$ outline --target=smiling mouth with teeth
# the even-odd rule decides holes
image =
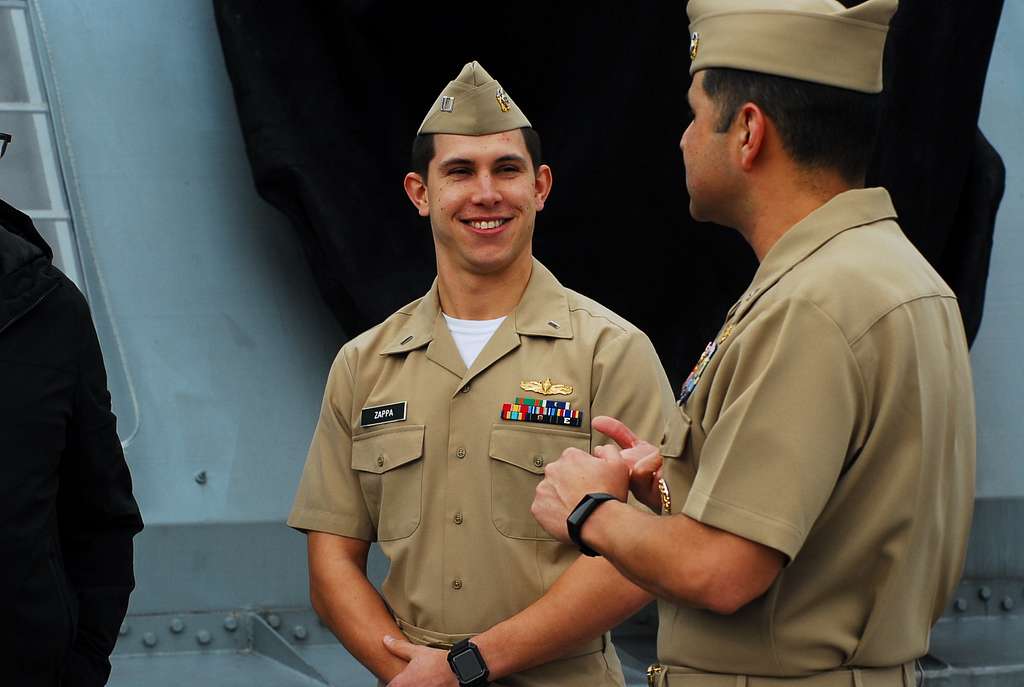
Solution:
[[[462,220],[462,222],[477,230],[492,230],[501,227],[510,220],[507,217],[502,219],[490,220]]]

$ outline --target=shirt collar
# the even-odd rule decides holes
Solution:
[[[789,229],[772,247],[761,263],[748,290],[730,309],[727,319],[739,319],[751,308],[761,294],[768,290],[793,268],[834,238],[845,231],[886,219],[894,219],[898,216],[888,193],[884,188],[853,189],[838,194]]]
[[[534,257],[529,282],[517,307],[510,315],[518,334],[551,338],[572,339],[573,335],[567,291],[547,268]],[[427,345],[433,340],[437,320],[442,319],[437,278],[424,297],[398,311],[410,316],[390,344],[381,351],[382,355],[402,353]]]

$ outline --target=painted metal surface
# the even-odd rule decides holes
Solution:
[[[972,361],[976,387],[979,461],[977,492],[981,498],[1014,497],[1024,498],[1024,460],[1020,448],[1024,443],[1024,425],[1021,421],[1021,391],[1024,387],[1024,367],[1021,363],[1020,343],[1024,335],[1024,272],[1020,269],[1024,261],[1024,140],[1019,133],[1019,113],[1024,112],[1024,46],[1018,38],[1024,33],[1024,2],[1006,2],[998,29],[984,94],[979,125],[1003,158],[1006,168],[1006,189],[997,218],[983,321],[972,351]],[[942,95],[936,94],[937,106],[941,106]]]
[[[31,3],[41,44],[52,71],[52,99],[59,104],[66,157],[73,165],[74,222],[83,254],[88,254],[103,280],[139,405],[138,429],[126,451],[147,529],[137,541],[140,576],[130,613],[237,607],[260,603],[294,607],[307,603],[303,537],[283,525],[318,411],[323,379],[343,336],[312,285],[304,262],[282,218],[255,195],[209,4],[203,1],[137,3],[136,1]],[[131,416],[129,395],[114,388],[114,405],[120,417]],[[194,477],[205,470],[204,484]]]
[[[320,300],[288,226],[254,192],[208,0],[130,0],[41,2],[0,2],[0,10],[28,11],[45,79],[38,99],[21,92],[12,99],[52,108],[60,168],[64,175],[70,234],[81,253],[82,279],[93,303],[140,505],[148,526],[136,543],[138,585],[115,657],[111,685],[373,685],[373,681],[314,618],[307,601],[304,538],[283,525],[317,414],[325,373],[344,336]],[[1024,469],[1018,448],[1024,441],[1019,409],[1024,372],[1015,350],[1024,333],[1021,321],[1024,251],[1024,143],[1015,131],[1019,112],[1024,111],[1024,48],[1011,40],[1024,30],[1024,5],[1007,2],[995,49],[980,123],[1007,165],[1007,190],[997,225],[985,318],[973,354],[980,429],[979,504],[966,575],[956,602],[935,631],[929,685],[1024,684],[1024,638],[1024,545],[1018,533],[1024,510]],[[654,627],[648,614],[616,634],[630,684],[644,685],[643,669],[654,656]],[[3,72],[0,84],[12,93],[25,87]],[[379,581],[384,563],[374,547],[370,567]]]

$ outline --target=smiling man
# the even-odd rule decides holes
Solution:
[[[496,684],[511,687],[623,685],[622,671],[607,631],[652,598],[625,579],[605,560],[585,556],[542,531],[529,509],[546,464],[571,446],[589,451],[606,440],[590,429],[590,418],[605,413],[627,418],[649,436],[660,436],[675,410],[668,382],[649,340],[632,325],[598,304],[564,287],[531,255],[535,220],[552,187],[552,170],[541,162],[540,138],[503,88],[473,61],[442,91],[418,131],[404,188],[419,214],[429,220],[436,252],[437,279],[427,294],[344,346],[330,372],[321,414],[289,524],[308,533],[311,597],[314,607],[352,654],[383,681],[395,686]],[[369,542],[376,540],[391,564],[380,594],[366,579]]]

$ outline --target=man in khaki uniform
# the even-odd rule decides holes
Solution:
[[[904,236],[886,190],[862,188],[877,124],[883,44],[896,0],[870,0],[849,10],[831,0],[691,0],[691,104],[695,117],[681,140],[693,217],[735,227],[748,240],[761,262],[756,275],[682,386],[679,419],[657,449],[642,444],[598,460],[575,450],[548,467],[533,510],[547,530],[568,541],[566,516],[587,493],[607,492],[622,498],[629,487],[648,505],[661,504],[662,518],[638,513],[615,501],[601,503],[585,521],[575,515],[576,538],[602,554],[628,577],[660,597],[659,663],[650,670],[651,685],[724,686],[901,686],[914,684],[914,661],[927,652],[930,628],[949,600],[962,570],[974,494],[975,428],[969,358],[957,302],[951,290]],[[638,443],[625,424],[603,417],[593,425],[627,446]]]
[[[315,608],[352,654],[378,677],[396,687],[458,684],[446,649],[470,637],[494,684],[512,687],[623,685],[621,667],[606,631],[652,599],[602,559],[585,557],[544,532],[529,511],[546,464],[571,446],[588,451],[607,440],[589,428],[594,414],[614,414],[636,424],[646,436],[660,436],[676,413],[670,388],[651,343],[640,331],[604,307],[564,287],[532,255],[533,223],[551,188],[551,170],[540,162],[539,140],[526,118],[499,84],[474,61],[443,90],[419,130],[405,189],[421,216],[430,217],[439,276],[427,294],[343,346],[330,371],[322,411],[288,524],[308,532],[311,596]],[[370,541],[378,541],[391,566],[380,595],[366,580],[366,558]]]

